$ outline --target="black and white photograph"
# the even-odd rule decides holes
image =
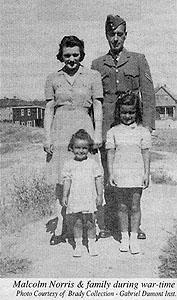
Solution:
[[[175,299],[177,295],[177,51],[176,21],[177,5],[176,0],[0,0],[1,16],[0,145],[1,190],[0,199],[0,300],[33,299],[67,299],[102,300],[123,299]]]

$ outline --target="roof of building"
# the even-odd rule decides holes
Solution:
[[[171,98],[165,99],[167,98],[160,98],[156,99],[156,108],[158,106],[162,106],[166,107],[171,106],[176,106],[176,102]]]
[[[162,86],[161,86],[157,88],[156,87],[155,93],[157,94],[158,92],[160,97],[156,97],[156,106],[166,107],[171,106],[176,106],[177,102],[177,97],[169,90],[170,89],[166,87],[166,85]],[[161,89],[163,92],[163,93],[161,96],[159,92]],[[165,97],[165,96],[166,93],[166,96],[169,96],[167,97]]]
[[[28,106],[34,106],[45,107],[46,102],[44,101],[40,101],[36,100],[32,101],[27,101],[19,99],[15,97],[11,99],[4,97],[6,98],[0,99],[0,106],[1,108],[10,107]]]
[[[165,84],[164,86],[160,86],[155,89],[155,93],[158,93],[161,88],[165,93],[166,93],[172,98],[176,101],[177,101],[177,96],[175,95],[174,94],[171,90],[170,92],[170,90]]]
[[[12,109],[17,108],[23,109],[26,108],[38,108],[45,109],[45,108],[41,106],[31,105],[29,106],[26,105],[22,106],[13,106],[10,108],[14,108]]]

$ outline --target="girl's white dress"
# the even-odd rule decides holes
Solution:
[[[102,176],[102,171],[98,163],[92,158],[89,157],[85,160],[81,161],[77,161],[72,159],[64,163],[63,172],[62,170],[63,179],[71,179],[71,186],[69,195],[68,200],[68,204],[66,212],[67,214],[80,212],[87,213],[93,213],[96,209],[96,199],[97,195],[95,182],[95,178]]]
[[[113,171],[114,179],[118,187],[142,187],[143,176],[144,174],[144,164],[141,150],[146,149],[151,147],[151,135],[148,129],[142,126],[135,123],[128,126],[121,124],[114,127],[110,129],[107,133],[106,149],[115,149],[115,158],[113,164]]]

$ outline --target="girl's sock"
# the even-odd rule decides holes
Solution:
[[[139,242],[138,244],[137,234],[139,233],[135,232],[131,232],[130,235],[130,252],[133,254],[138,254],[140,251]]]
[[[97,244],[95,241],[95,238],[89,238],[88,240],[88,244],[89,252],[90,256],[97,256],[98,255]]]
[[[82,242],[82,237],[80,238],[75,238],[76,246],[75,251],[74,249],[73,257],[81,257],[82,255],[82,249],[83,251],[82,247],[83,249]]]
[[[128,252],[129,250],[129,236],[128,231],[124,232],[121,232],[122,236],[121,243],[119,249],[121,252]]]
[[[122,238],[123,239],[129,239],[129,236],[128,231],[124,231],[126,232],[121,232]]]
[[[137,237],[138,233],[136,232],[131,232],[130,234],[130,238],[133,239],[137,239]]]

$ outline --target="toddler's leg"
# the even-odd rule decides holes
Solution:
[[[142,193],[142,189],[140,188],[136,188],[138,189],[134,189],[132,193],[132,203],[130,209],[131,230],[130,237],[130,250],[132,254],[138,254],[140,251],[139,244],[137,239],[138,229],[139,231],[139,226],[141,215],[140,205],[140,201]]]
[[[74,214],[76,219],[75,224],[73,229],[74,233],[75,243],[76,241],[76,247],[73,254],[73,257],[80,257],[82,256],[83,248],[82,242],[83,226],[82,215],[81,213],[78,213]]]
[[[90,256],[97,256],[98,254],[97,246],[96,241],[96,232],[95,219],[95,215],[93,214],[86,214],[87,221],[88,235],[88,244],[89,252]]]

